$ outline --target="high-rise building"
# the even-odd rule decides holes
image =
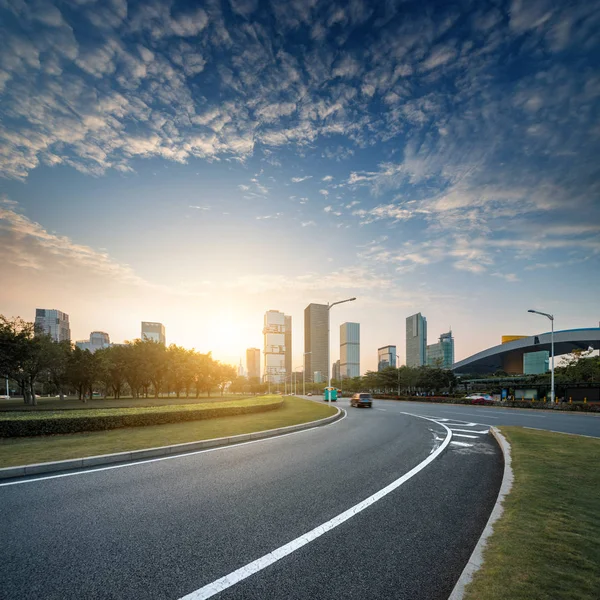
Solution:
[[[378,371],[381,371],[386,368],[391,366],[394,367],[396,366],[396,362],[397,350],[395,345],[389,345],[379,348],[378,349]]]
[[[438,343],[427,346],[427,365],[430,366],[446,369],[450,369],[454,363],[454,339],[451,331],[440,335]]]
[[[264,362],[263,376],[265,382],[280,384],[284,382],[286,373],[285,366],[285,317],[284,313],[274,310],[270,310],[265,313],[263,333],[264,335],[264,348],[263,352]]]
[[[305,308],[304,315],[304,343],[305,353],[310,353],[305,355],[306,375],[307,381],[312,380],[316,382],[315,373],[319,372],[319,380],[327,380],[329,373],[328,323],[329,314],[328,305],[311,303]]]
[[[410,367],[417,367],[427,365],[427,359],[426,355],[427,349],[427,323],[426,318],[421,315],[421,312],[411,316],[406,319],[406,365]]]
[[[523,353],[523,374],[528,375],[543,374],[549,371],[549,361],[550,353],[547,351],[539,351],[535,352]]]
[[[285,314],[285,367],[286,377],[290,378],[292,371],[292,317]]]
[[[344,379],[358,377],[360,376],[360,324],[347,322],[340,326],[340,374]]]
[[[334,380],[338,381],[341,379],[340,360],[336,360],[332,365],[332,380]]]
[[[55,309],[43,309],[37,308],[35,318],[35,327],[40,331],[51,337],[55,342],[66,341],[70,341],[71,337],[69,319],[67,314]]]
[[[246,351],[246,363],[247,375],[248,379],[252,379],[256,378],[260,379],[260,349],[256,348],[248,348]]]
[[[92,354],[97,350],[107,348],[111,346],[109,335],[107,333],[98,331],[90,332],[90,336],[89,340],[76,341],[76,346],[83,350],[89,350]]]
[[[166,345],[166,341],[165,328],[163,324],[155,322],[141,322],[141,340],[152,340]]]

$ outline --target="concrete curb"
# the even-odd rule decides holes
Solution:
[[[256,432],[228,437],[216,438],[205,440],[111,454],[87,457],[51,462],[0,468],[0,480],[31,475],[43,474],[118,463],[135,461],[141,459],[180,454],[203,449],[233,445],[238,443],[278,436],[284,434],[315,428],[333,423],[343,416],[343,411],[336,407],[337,414],[318,420],[305,423]]]
[[[496,427],[491,427],[490,430],[501,449],[504,457],[504,467],[503,478],[496,502],[490,516],[473,552],[470,557],[455,586],[448,600],[461,600],[463,599],[466,586],[470,583],[475,573],[480,569],[483,564],[483,552],[487,543],[488,537],[492,534],[494,525],[504,512],[503,503],[505,498],[509,493],[512,487],[514,477],[512,469],[511,448],[508,442]]]

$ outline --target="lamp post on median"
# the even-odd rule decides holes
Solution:
[[[551,322],[551,392],[550,394],[551,404],[554,404],[555,398],[554,370],[554,315],[532,309],[529,309],[528,312],[538,314],[547,317]]]
[[[297,395],[297,369],[301,367],[299,366],[294,368],[294,395]]]
[[[331,375],[330,352],[330,311],[333,306],[343,303],[354,301],[356,300],[356,296],[342,301],[337,301],[331,304],[328,303],[327,308],[328,308],[327,323],[327,360],[328,382],[328,388],[332,387],[331,386]],[[329,402],[329,394],[327,397],[327,402]]]

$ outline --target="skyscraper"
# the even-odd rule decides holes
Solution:
[[[328,325],[328,321],[329,313],[327,305],[311,303],[305,308],[304,315],[304,335],[305,353],[311,352],[305,356],[306,376],[306,381],[313,381],[315,376],[315,372],[320,372],[320,380],[327,380],[329,373]]]
[[[36,328],[48,335],[56,342],[63,341],[70,341],[71,337],[69,319],[67,314],[55,309],[42,309],[36,308],[35,324]]]
[[[454,339],[451,331],[440,335],[438,343],[427,346],[427,365],[430,366],[446,369],[450,369],[454,362]]]
[[[421,315],[421,312],[411,316],[406,319],[406,365],[410,367],[417,367],[427,365],[427,323],[426,318]]]
[[[260,349],[256,348],[248,348],[246,351],[246,361],[247,375],[248,379],[252,379],[256,378],[260,379]]]
[[[91,332],[89,340],[77,341],[75,345],[83,350],[89,350],[92,354],[97,350],[111,347],[109,335],[106,332],[95,331]]]
[[[360,324],[348,322],[340,325],[340,373],[343,378],[352,378],[360,376]]]
[[[396,358],[397,354],[395,345],[389,345],[379,348],[378,349],[378,371],[381,371],[386,368],[391,366],[394,367],[396,366]]]
[[[285,314],[285,365],[286,377],[291,381],[290,377],[292,372],[292,317]]]
[[[263,375],[265,382],[278,384],[284,382],[286,373],[285,366],[286,353],[285,352],[285,317],[284,313],[274,310],[270,310],[265,313],[263,333],[264,335],[264,349],[263,351],[264,363]]]
[[[340,360],[336,360],[332,365],[332,380],[334,380],[338,381],[341,379],[340,364]]]
[[[155,322],[141,322],[141,340],[152,340],[159,343],[166,344],[165,328],[163,324]]]

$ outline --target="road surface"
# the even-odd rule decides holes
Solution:
[[[177,457],[71,474],[0,483],[0,540],[0,597],[26,599],[127,599],[274,598],[313,599],[354,598],[447,599],[484,527],[496,499],[502,477],[503,463],[500,451],[486,428],[467,420],[436,422],[400,413],[392,403],[378,403],[373,410],[350,409],[346,418],[331,425],[286,436]]]

